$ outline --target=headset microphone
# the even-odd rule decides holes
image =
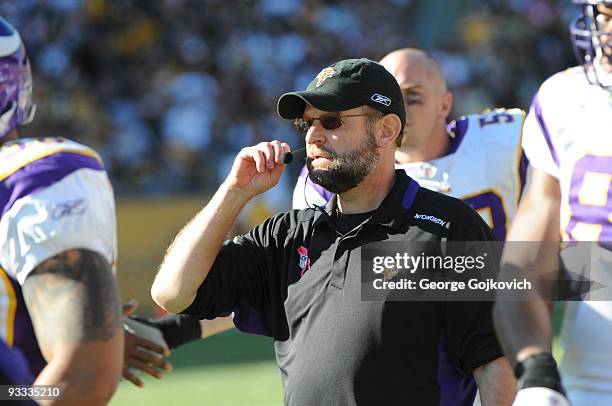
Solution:
[[[281,159],[284,164],[288,164],[292,162],[293,160],[293,155],[297,153],[301,153],[305,151],[306,147],[305,146],[300,148],[299,148],[291,152],[284,152],[281,157]]]

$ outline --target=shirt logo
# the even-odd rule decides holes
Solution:
[[[371,96],[371,100],[377,103],[382,104],[388,107],[391,103],[391,99],[383,95],[376,93]]]
[[[432,215],[418,214],[418,213],[413,217],[416,219],[430,221],[443,227],[446,225],[446,221],[443,220],[436,217]]]
[[[305,272],[310,269],[310,259],[308,256],[308,249],[303,246],[301,246],[297,248],[297,252],[299,256],[299,266],[301,270],[300,275],[301,278]]]
[[[84,199],[75,199],[77,200],[68,201],[59,203],[54,206],[52,212],[52,219],[57,220],[66,216],[73,216],[80,215],[84,213],[86,209],[86,205]]]
[[[337,73],[333,68],[329,67],[324,69],[316,76],[317,82],[315,86],[316,88],[320,87],[327,78],[331,77]]]

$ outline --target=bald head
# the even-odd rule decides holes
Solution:
[[[439,65],[429,54],[422,50],[414,48],[404,48],[393,51],[382,58],[380,62],[388,71],[392,73],[402,88],[410,87],[416,83],[425,82],[442,94],[447,91],[446,83]]]
[[[402,144],[396,153],[396,161],[403,163],[429,160],[440,157],[448,150],[449,140],[446,130],[446,120],[452,108],[452,95],[447,89],[446,83],[439,65],[431,56],[422,50],[411,48],[404,48],[392,52],[385,56],[380,62],[396,79],[402,91],[406,113],[406,124]]]

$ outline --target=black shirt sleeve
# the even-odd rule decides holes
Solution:
[[[471,375],[474,369],[504,355],[497,339],[492,320],[492,310],[494,302],[490,301],[447,301],[445,313],[445,333],[450,361],[466,374]],[[490,229],[481,217],[470,207],[466,205],[458,212],[456,218],[461,220],[450,226],[449,239],[459,246],[471,255],[480,254],[486,251],[491,263],[497,265],[501,252],[501,244],[496,241]],[[476,244],[470,242],[479,241]]]
[[[286,288],[286,278],[282,271],[286,264],[284,245],[291,230],[290,212],[270,218],[244,235],[240,235],[224,243],[206,279],[198,289],[194,302],[183,313],[201,319],[209,319],[235,311],[249,312],[250,317],[257,315],[258,322],[266,325],[257,327],[259,333],[272,336],[278,335],[279,326],[285,318],[283,304]],[[247,321],[252,324],[253,320]]]

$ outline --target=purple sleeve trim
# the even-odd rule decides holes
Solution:
[[[17,303],[14,321],[14,343],[15,347],[19,348],[26,359],[29,369],[33,376],[38,376],[47,363],[42,354],[35,334],[31,319],[26,307],[22,292],[21,287],[15,279],[8,278],[15,292]]]
[[[101,171],[104,170],[101,162],[93,157],[77,153],[67,152],[61,152],[44,157],[25,166],[9,176],[0,183],[0,208],[1,212],[0,217],[4,215],[12,206],[17,200],[30,194],[48,187],[61,180],[75,171],[84,168],[88,168]]]
[[[9,348],[4,341],[0,340],[0,377],[4,376],[12,381],[11,383],[15,385],[31,385],[34,381],[34,379],[30,372],[25,358],[17,347]]]
[[[414,180],[410,178],[410,182],[402,199],[402,206],[408,210],[410,209],[415,199],[419,189],[420,189],[420,185]]]
[[[536,95],[533,100],[532,105],[533,110],[535,114],[536,119],[541,130],[544,136],[545,140],[547,144],[553,160],[558,167],[559,163],[558,157],[553,145],[550,135],[542,114],[541,106],[539,100],[538,95]]]

